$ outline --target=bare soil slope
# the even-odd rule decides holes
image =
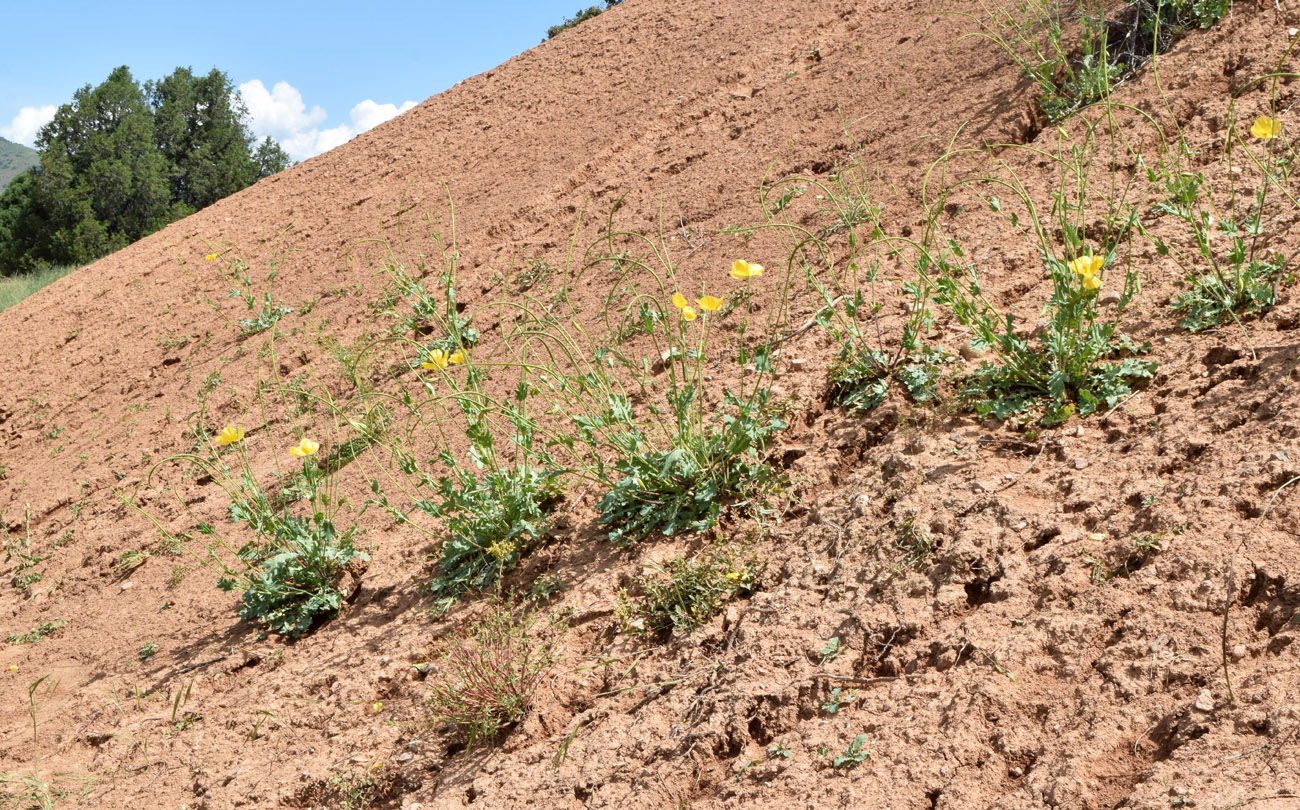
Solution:
[[[0,500],[11,552],[0,594],[6,634],[63,622],[40,642],[0,647],[0,769],[14,793],[39,780],[66,793],[58,806],[191,808],[362,806],[338,786],[371,778],[370,807],[831,807],[912,808],[1293,807],[1300,792],[1297,501],[1285,484],[1300,473],[1300,416],[1295,408],[1300,310],[1289,287],[1266,317],[1193,337],[1180,330],[1166,300],[1180,288],[1180,271],[1152,249],[1142,256],[1144,289],[1128,331],[1153,343],[1161,368],[1153,383],[1110,413],[1028,435],[945,406],[920,407],[895,396],[865,417],[826,406],[824,378],[836,346],[816,328],[790,339],[778,384],[802,409],[777,450],[792,479],[790,514],[755,540],[768,565],[760,590],[690,636],[656,642],[619,633],[614,596],[646,564],[698,547],[698,539],[661,540],[621,551],[591,527],[591,493],[570,493],[574,517],[518,579],[553,571],[566,586],[547,608],[569,613],[564,655],[527,719],[492,748],[467,753],[452,732],[429,721],[425,683],[412,668],[477,607],[471,601],[432,621],[420,587],[437,544],[372,510],[364,520],[375,547],[362,589],[340,617],[295,643],[263,635],[191,557],[160,552],[157,531],[129,502],[153,462],[187,450],[201,401],[211,424],[241,421],[265,449],[288,441],[255,413],[260,343],[238,338],[244,307],[204,254],[240,250],[260,288],[274,258],[276,300],[297,309],[279,322],[294,348],[277,356],[281,375],[342,380],[338,349],[381,331],[380,238],[408,258],[428,247],[426,214],[447,225],[454,200],[460,299],[483,326],[527,259],[565,265],[571,240],[585,246],[618,200],[617,228],[663,234],[688,288],[717,287],[734,258],[783,264],[776,238],[724,235],[723,227],[760,220],[757,191],[764,176],[824,177],[859,160],[878,173],[891,234],[923,228],[926,170],[951,144],[1052,143],[1033,113],[1033,90],[993,45],[968,36],[972,23],[919,2],[630,0],[327,154],[280,174],[72,275],[1,315]],[[1213,183],[1228,101],[1245,79],[1275,69],[1300,18],[1292,4],[1241,4],[1213,30],[1191,34],[1160,64],[1166,107],[1148,71],[1120,93],[1204,150]],[[974,244],[990,295],[1032,318],[1051,290],[1032,251],[983,231],[979,214],[950,210],[948,227]],[[1095,576],[1123,565],[1131,535],[1164,531],[1163,552],[1120,576]],[[920,526],[936,541],[931,555],[911,567],[896,542],[901,526]],[[609,283],[588,273],[571,292],[576,306],[599,311]],[[1055,182],[1048,163],[1006,153],[1038,190]],[[224,520],[228,500],[210,491],[188,507],[213,524]],[[861,733],[871,755],[851,770],[830,764]],[[792,299],[792,325],[818,308],[804,290]],[[885,290],[885,317],[899,320],[899,284]],[[836,714],[823,709],[837,686],[855,693]],[[942,342],[955,351],[965,338],[941,317]],[[1252,114],[1269,100],[1262,89],[1238,102]],[[781,274],[769,272],[756,300],[775,293]],[[1281,229],[1277,249],[1296,250],[1300,236]],[[821,651],[833,635],[845,650],[831,661]],[[138,568],[123,553],[153,550]]]

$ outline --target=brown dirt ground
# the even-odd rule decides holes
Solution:
[[[348,346],[385,328],[369,307],[381,293],[373,238],[420,248],[419,217],[455,206],[463,302],[487,325],[504,275],[530,257],[563,265],[579,210],[589,212],[576,241],[584,244],[621,194],[618,227],[652,233],[662,222],[686,288],[717,282],[736,255],[780,265],[777,239],[723,235],[724,226],[758,220],[757,189],[764,174],[822,176],[855,159],[879,171],[889,227],[920,227],[923,174],[963,123],[959,144],[1052,143],[1033,120],[1032,90],[991,44],[965,35],[971,23],[921,2],[627,0],[622,6],[453,89],[342,147],[261,183],[72,275],[0,316],[0,337],[9,357],[0,391],[1,503],[12,541],[29,532],[41,579],[20,590],[10,561],[0,595],[6,633],[66,622],[39,644],[0,647],[0,769],[75,790],[59,806],[192,808],[345,806],[330,777],[374,773],[373,807],[833,807],[910,808],[1295,807],[1300,788],[1297,499],[1278,488],[1300,473],[1300,416],[1294,406],[1300,308],[1291,290],[1264,319],[1196,337],[1180,331],[1165,302],[1181,288],[1176,267],[1147,250],[1142,299],[1128,330],[1157,346],[1158,379],[1114,412],[1028,436],[947,408],[920,408],[895,397],[865,418],[826,408],[823,379],[835,346],[815,329],[796,337],[785,353],[809,362],[777,383],[806,410],[781,440],[793,484],[791,513],[755,540],[769,564],[761,589],[691,635],[657,644],[618,633],[614,595],[643,565],[699,546],[681,538],[621,550],[598,540],[590,524],[591,495],[575,496],[575,518],[518,578],[549,569],[566,583],[550,608],[570,612],[563,657],[529,716],[494,748],[467,753],[427,716],[426,684],[410,668],[479,608],[470,602],[431,622],[419,587],[437,544],[372,512],[364,520],[375,549],[362,591],[339,618],[296,643],[261,636],[191,557],[156,554],[124,576],[113,561],[159,540],[151,524],[125,505],[153,462],[185,449],[199,390],[217,372],[210,419],[245,422],[254,454],[287,444],[288,424],[261,425],[252,409],[258,380],[257,340],[239,342],[232,321],[245,315],[204,256],[209,244],[238,247],[261,274],[284,227],[276,295],[300,310],[282,320],[281,374],[341,380],[326,343]],[[1167,112],[1149,72],[1124,87],[1119,98],[1183,126],[1193,145],[1212,155],[1231,93],[1277,63],[1300,16],[1292,4],[1241,4],[1215,30],[1192,34],[1161,62]],[[1031,317],[1048,292],[1032,250],[955,211],[945,226],[974,245],[990,294]],[[1132,533],[1166,529],[1165,551],[1130,575],[1095,584],[1092,559],[1119,560]],[[929,561],[896,575],[898,526],[911,519],[939,541]],[[829,765],[860,732],[872,756],[852,771]],[[219,523],[226,503],[194,484],[191,512]],[[577,306],[598,309],[607,290],[589,273],[572,293]],[[1037,190],[1051,183],[1047,165],[1006,152]],[[1227,636],[1235,701],[1225,689],[1222,626],[1228,581],[1233,585]],[[819,708],[837,683],[855,689],[856,700],[832,716]],[[798,294],[790,321],[801,322],[816,305]],[[831,635],[847,645],[833,662],[820,654]],[[186,514],[145,500],[180,529]],[[765,759],[767,746],[783,739],[792,756]],[[961,333],[942,321],[938,328],[954,349]],[[1252,111],[1267,101],[1257,92],[1239,102]],[[137,651],[151,641],[159,653],[142,664]],[[1277,248],[1300,246],[1284,227]],[[348,479],[359,503],[365,477]],[[769,272],[758,300],[781,279]]]

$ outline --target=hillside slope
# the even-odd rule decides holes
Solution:
[[[1132,254],[1144,286],[1124,326],[1161,364],[1154,380],[1113,409],[1047,429],[976,417],[952,403],[912,404],[897,392],[864,416],[828,404],[825,376],[839,348],[824,329],[795,329],[821,309],[780,228],[743,235],[723,229],[764,220],[758,197],[764,178],[803,177],[789,217],[810,232],[835,224],[826,193],[851,163],[863,165],[889,237],[921,240],[940,174],[929,170],[953,146],[974,148],[952,177],[1007,165],[1049,206],[1058,168],[1047,156],[1082,124],[1043,128],[1033,112],[1033,89],[969,21],[918,2],[631,0],[325,154],[261,182],[74,274],[0,315],[0,340],[10,353],[0,389],[0,499],[7,556],[0,608],[14,637],[58,622],[44,638],[0,651],[0,791],[60,791],[59,806],[112,807],[524,807],[873,807],[914,808],[1286,807],[1300,791],[1297,507],[1288,482],[1300,475],[1300,416],[1294,406],[1300,309],[1287,285],[1264,317],[1190,336],[1166,304],[1182,287],[1182,271],[1150,241]],[[564,586],[545,608],[566,618],[559,657],[529,715],[494,747],[472,750],[428,713],[429,683],[413,670],[485,606],[471,599],[436,617],[424,591],[439,544],[373,507],[361,519],[371,560],[355,598],[335,620],[292,642],[238,619],[239,596],[218,590],[199,544],[163,544],[153,520],[176,534],[226,522],[230,498],[182,464],[154,464],[196,449],[194,429],[245,424],[254,472],[271,482],[305,418],[264,420],[257,395],[274,381],[304,380],[342,399],[392,380],[360,350],[391,327],[385,264],[437,264],[433,229],[450,236],[453,203],[458,297],[492,353],[512,319],[495,301],[523,299],[523,270],[588,317],[623,297],[603,268],[576,269],[605,228],[661,235],[681,289],[719,291],[738,256],[768,265],[752,299],[765,316],[790,291],[776,392],[795,414],[772,455],[790,478],[783,520],[726,519],[718,535],[749,539],[768,564],[757,589],[688,636],[636,637],[620,631],[615,596],[648,566],[701,547],[691,536],[616,547],[594,525],[595,492],[575,486],[555,538],[506,583],[524,592],[542,572]],[[1150,123],[1182,131],[1211,187],[1237,176],[1215,159],[1232,94],[1250,115],[1270,108],[1268,85],[1245,86],[1283,60],[1297,13],[1265,4],[1190,35],[1160,62],[1162,94],[1149,71],[1124,85],[1112,127],[1153,157],[1165,142]],[[968,245],[988,295],[1032,324],[1052,291],[1035,248],[957,196],[940,213],[943,229]],[[893,336],[907,312],[907,268],[885,256],[878,323]],[[395,463],[372,451],[347,468],[342,491],[357,511]],[[266,294],[285,306],[279,345],[240,332]],[[956,354],[971,334],[941,313],[930,334]],[[1300,248],[1289,212],[1269,235],[1280,256]],[[719,385],[742,378],[731,357],[708,358]],[[1132,537],[1159,536],[1159,553],[1130,557]],[[316,435],[346,436],[347,422],[319,416]],[[831,764],[866,734],[853,768]],[[1275,109],[1289,109],[1295,91],[1281,83]],[[543,269],[571,267],[569,290]]]
[[[39,164],[39,153],[35,150],[0,138],[0,190],[4,189],[15,176]]]

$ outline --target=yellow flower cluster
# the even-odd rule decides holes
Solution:
[[[505,560],[516,551],[517,546],[512,542],[508,540],[499,540],[493,542],[487,550],[490,555],[498,560]]]
[[[762,265],[750,263],[744,260],[736,260],[732,265],[730,273],[733,279],[742,280],[761,276],[764,269]],[[673,305],[680,311],[682,319],[686,321],[694,321],[697,317],[697,311],[690,306],[686,298],[679,292],[674,292],[671,298]],[[724,300],[711,295],[705,295],[695,301],[700,310],[707,312],[714,312],[721,308]]]
[[[444,369],[451,365],[459,364],[465,361],[465,356],[463,352],[459,350],[449,353],[441,349],[434,349],[429,354],[427,360],[421,363],[421,367],[427,370],[435,370]]]
[[[1105,263],[1104,257],[1098,256],[1081,256],[1071,261],[1068,266],[1073,272],[1081,277],[1084,288],[1091,291],[1099,289],[1102,283],[1100,273]]]

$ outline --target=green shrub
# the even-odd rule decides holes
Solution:
[[[1298,154],[1289,139],[1282,138],[1282,123],[1270,115],[1258,117],[1246,133],[1231,111],[1225,160],[1231,169],[1227,198],[1217,200],[1200,172],[1182,171],[1182,161],[1187,158],[1186,149],[1148,171],[1148,178],[1164,197],[1152,211],[1167,216],[1180,226],[1181,235],[1190,245],[1190,251],[1171,240],[1155,239],[1158,254],[1172,257],[1183,270],[1189,288],[1175,297],[1172,308],[1184,315],[1180,325],[1194,333],[1256,315],[1276,303],[1277,285],[1286,280],[1287,254],[1266,252],[1278,233],[1282,213],[1295,209],[1296,190],[1288,186]],[[1245,166],[1258,171],[1254,190],[1240,188],[1252,175],[1230,165],[1239,153]]]
[[[706,531],[716,523],[724,505],[744,500],[756,505],[777,476],[762,454],[770,438],[785,428],[785,423],[767,409],[768,393],[765,389],[750,401],[741,401],[729,392],[724,392],[725,411],[702,430],[692,427],[693,403],[698,391],[692,387],[679,392],[673,403],[680,425],[670,449],[658,449],[639,433],[627,435],[623,456],[612,466],[620,475],[599,501],[599,524],[610,527],[610,540],[625,543],[642,540],[657,532],[665,536]]]
[[[1118,330],[1123,317],[1140,288],[1138,269],[1131,263],[1133,234],[1140,228],[1138,214],[1141,203],[1128,197],[1135,184],[1133,175],[1108,176],[1104,182],[1093,183],[1092,170],[1123,156],[1114,125],[1104,113],[1094,121],[1078,120],[1083,134],[1071,137],[1062,126],[1053,159],[1059,175],[1047,201],[1026,186],[1018,174],[1003,162],[991,175],[967,177],[939,193],[917,270],[935,286],[935,302],[950,308],[956,321],[971,331],[971,348],[992,354],[963,380],[962,396],[976,413],[1002,419],[1034,409],[1048,424],[1114,407],[1138,384],[1152,377],[1158,364],[1138,357],[1151,347],[1136,343]],[[977,267],[956,238],[944,235],[939,228],[941,213],[957,193],[981,203],[1032,245],[1052,288],[1034,328],[1018,327],[1015,315],[994,303],[984,292]],[[1011,193],[1010,201],[999,200],[993,193]]]
[[[265,547],[247,546],[239,555],[250,564],[250,570],[233,577],[223,577],[218,584],[223,590],[241,589],[243,593],[239,615],[245,619],[264,623],[274,632],[296,638],[309,631],[316,622],[336,617],[350,593],[341,589],[344,574],[354,562],[366,563],[370,557],[354,547],[354,527],[340,536],[331,520],[318,514],[308,518],[286,515],[270,515],[269,522],[272,531]]]
[[[546,34],[546,40],[551,39],[564,31],[598,15],[608,9],[620,4],[623,0],[605,0],[604,7],[594,5],[587,8],[578,10],[572,18],[565,18],[563,22],[548,28]]]
[[[1056,123],[1086,107],[1107,98],[1113,88],[1146,64],[1153,54],[1165,52],[1188,29],[1207,28],[1228,13],[1231,0],[1138,0],[1117,11],[1096,0],[1074,5],[1055,0],[1027,0],[1023,2],[991,1],[983,4],[983,16],[961,13],[979,26],[978,35],[995,43],[1014,60],[1024,76],[1039,86],[1038,106],[1049,123]]]

